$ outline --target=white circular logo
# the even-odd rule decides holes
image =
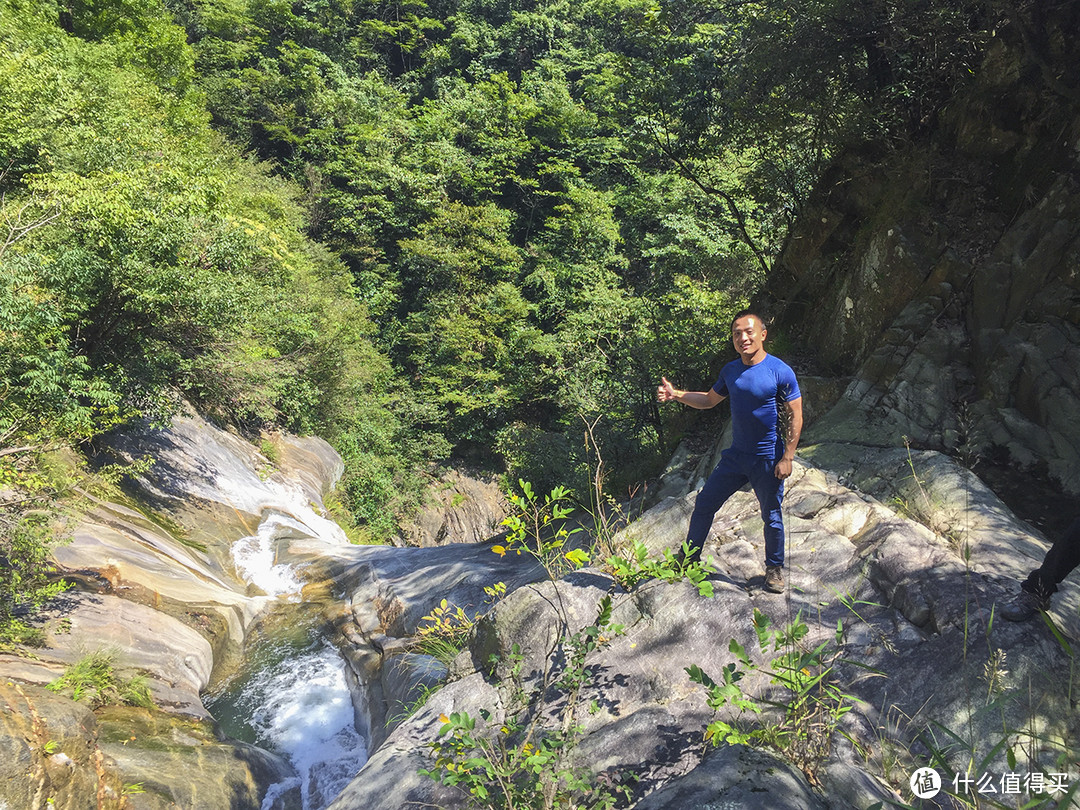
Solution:
[[[928,767],[924,767],[913,772],[910,778],[909,782],[912,792],[915,797],[923,799],[933,798],[940,792],[941,786],[941,777],[937,771]]]

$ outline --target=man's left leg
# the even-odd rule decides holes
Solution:
[[[750,481],[758,500],[764,525],[766,578],[765,585],[768,590],[778,593],[783,591],[784,587],[782,572],[785,556],[785,535],[782,517],[782,502],[784,490],[784,482],[775,476],[775,462],[771,459],[757,458],[750,473]]]

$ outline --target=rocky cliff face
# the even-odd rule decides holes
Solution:
[[[836,434],[883,446],[898,446],[904,436],[922,446],[999,460],[1048,473],[1066,491],[1080,495],[1080,422],[1075,417],[1080,389],[1080,92],[1073,67],[1080,59],[1075,5],[1061,4],[1044,12],[1032,6],[998,31],[980,72],[966,92],[942,111],[930,132],[901,150],[853,150],[839,158],[790,236],[768,290],[783,325],[832,371],[854,377],[828,427]]]

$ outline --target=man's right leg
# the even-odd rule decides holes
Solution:
[[[1020,593],[1003,607],[1001,611],[1002,616],[1011,621],[1025,621],[1031,618],[1041,610],[1048,610],[1050,606],[1050,596],[1057,590],[1057,586],[1080,562],[1080,518],[1077,518],[1060,538],[1054,542],[1044,558],[1042,565],[1030,573],[1026,580],[1022,583]]]
[[[689,559],[698,560],[715,515],[728,498],[748,481],[746,476],[735,462],[730,449],[723,453],[720,461],[698,493],[688,529],[687,540],[691,550]]]
[[[1080,518],[1076,518],[1061,537],[1049,549],[1040,568],[1032,572],[1022,585],[1023,589],[1046,599],[1055,592],[1059,583],[1080,564]]]

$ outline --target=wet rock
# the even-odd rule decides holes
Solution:
[[[96,810],[93,798],[101,781],[115,789],[121,786],[119,776],[114,773],[101,780],[92,766],[96,751],[96,719],[89,709],[36,686],[5,680],[0,682],[0,807],[5,801],[13,808],[43,807],[45,798],[54,796],[58,808],[84,808]]]
[[[322,514],[321,496],[341,472],[341,461],[323,440],[276,436],[276,464],[239,438],[186,413],[166,429],[145,428],[111,438],[113,452],[126,459],[148,457],[155,461],[127,495],[104,501],[87,495],[84,513],[72,521],[72,540],[55,548],[57,563],[77,585],[33,618],[43,630],[43,646],[14,655],[0,655],[0,746],[8,779],[0,787],[0,806],[41,808],[50,796],[57,808],[97,810],[121,805],[141,810],[259,808],[269,787],[295,775],[284,761],[247,743],[220,739],[200,697],[212,678],[225,676],[238,657],[249,629],[275,599],[265,595],[249,595],[249,584],[238,575],[229,551],[233,543],[273,518],[289,524],[289,537],[321,537],[320,543],[344,542],[344,534]],[[120,677],[145,676],[157,705],[153,710],[103,706],[95,711],[43,688],[86,654],[100,651],[110,654]],[[270,802],[274,810],[296,810],[300,791],[292,788]]]
[[[331,610],[331,625],[340,636],[358,706],[374,748],[386,738],[402,708],[417,698],[430,673],[428,664],[418,659],[419,671],[410,671],[413,666],[397,659],[413,645],[400,641],[411,638],[425,618],[446,598],[451,611],[460,606],[469,618],[485,611],[490,599],[484,588],[503,581],[509,591],[544,577],[544,571],[526,555],[496,555],[491,544],[450,544],[426,548],[395,548],[376,546],[334,546],[298,540],[290,544],[285,558],[306,566],[308,577],[336,583],[333,587],[346,593],[349,610]]]

